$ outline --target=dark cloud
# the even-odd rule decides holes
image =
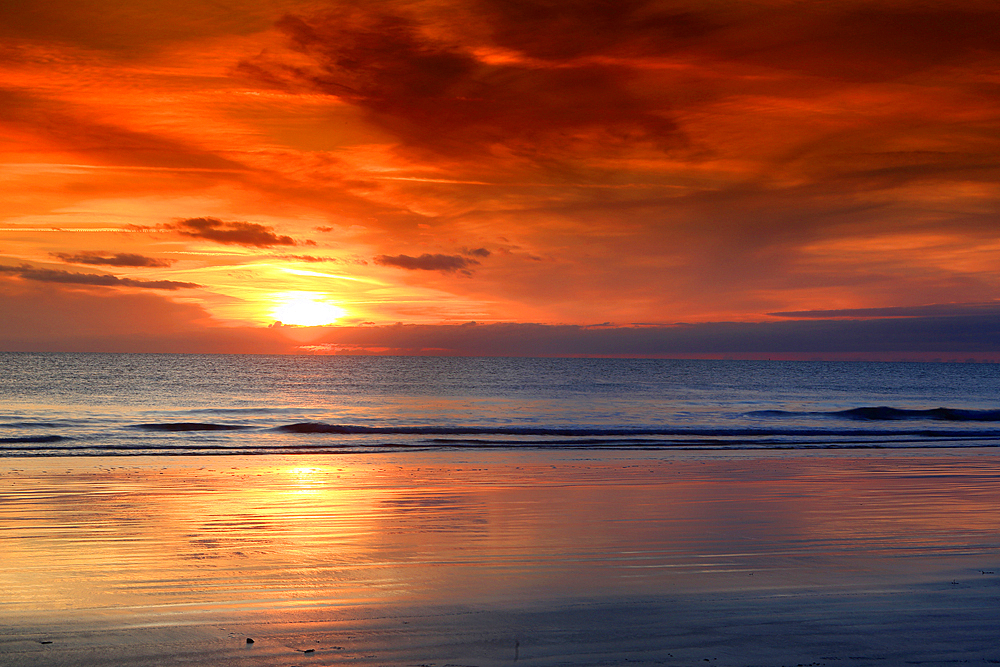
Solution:
[[[469,273],[469,268],[480,263],[476,260],[458,255],[430,254],[425,253],[417,257],[402,255],[393,256],[381,255],[375,257],[374,262],[379,265],[392,266],[409,270],[420,270]]]
[[[790,354],[813,357],[857,354],[872,358],[893,359],[905,354],[923,355],[972,353],[997,355],[1000,351],[1000,308],[988,313],[943,317],[885,318],[858,320],[804,320],[758,323],[722,322],[665,326],[592,326],[526,324],[516,323],[458,325],[403,325],[372,327],[333,327],[318,344],[342,350],[373,348],[411,354],[450,354],[468,356],[651,356],[720,355],[749,357]]]
[[[241,71],[267,84],[322,92],[336,96],[366,111],[372,120],[413,146],[454,154],[480,153],[499,143],[530,158],[543,159],[548,152],[569,147],[583,141],[590,147],[592,140],[583,136],[598,131],[602,142],[609,145],[626,141],[650,141],[660,145],[675,144],[680,135],[660,94],[634,86],[627,67],[609,60],[541,65],[529,62],[485,62],[472,55],[466,46],[439,35],[396,6],[381,2],[361,9],[345,5],[336,11],[311,15],[288,15],[277,24],[295,48],[311,57],[314,67],[283,63],[267,55],[241,63]],[[545,26],[537,23],[515,29],[545,35]],[[563,7],[561,11],[575,17],[573,8]],[[589,17],[581,16],[578,23],[584,24]],[[588,34],[599,34],[594,26]]]
[[[121,253],[110,254],[101,252],[82,252],[77,254],[61,253],[50,253],[54,256],[67,263],[124,267],[137,267],[166,268],[173,264],[175,260],[166,260],[149,257],[137,254]]]
[[[490,256],[491,252],[485,248],[479,248],[475,249],[468,249],[464,251],[466,255],[485,258]]]
[[[119,287],[131,287],[149,289],[173,290],[202,287],[195,283],[164,280],[138,280],[106,274],[89,274],[75,273],[66,271],[36,268],[26,265],[19,266],[0,266],[0,273],[19,277],[25,280],[40,282],[96,286]]]
[[[292,246],[297,244],[295,240],[288,236],[278,235],[269,227],[254,223],[244,222],[227,222],[211,217],[201,217],[182,220],[178,224],[167,226],[187,236],[202,238],[223,244],[255,247]]]

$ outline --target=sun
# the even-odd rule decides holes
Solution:
[[[331,324],[347,314],[346,310],[325,300],[323,294],[315,292],[287,292],[275,296],[274,300],[276,305],[270,314],[277,320],[285,324],[303,326],[319,326]]]

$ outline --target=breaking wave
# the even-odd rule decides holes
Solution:
[[[42,435],[40,436],[6,437],[0,438],[0,444],[35,444],[52,443],[70,440],[68,437],[57,435]]]
[[[184,432],[189,431],[229,431],[246,429],[250,427],[239,425],[220,424],[212,423],[196,423],[185,422],[181,423],[150,423],[133,425],[132,428],[150,431]]]

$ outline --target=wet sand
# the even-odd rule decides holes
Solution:
[[[7,665],[548,665],[563,664],[862,665],[1000,663],[996,629],[1000,623],[1000,455],[987,449],[917,451],[721,453],[717,452],[412,452],[357,456],[70,458],[0,460],[0,663]]]

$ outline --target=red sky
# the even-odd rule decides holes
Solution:
[[[1000,6],[990,0],[839,1],[442,0],[330,2],[288,0],[176,1],[51,0],[0,5],[0,349],[15,350],[659,355],[670,356],[983,357],[1000,354],[1000,37]]]

